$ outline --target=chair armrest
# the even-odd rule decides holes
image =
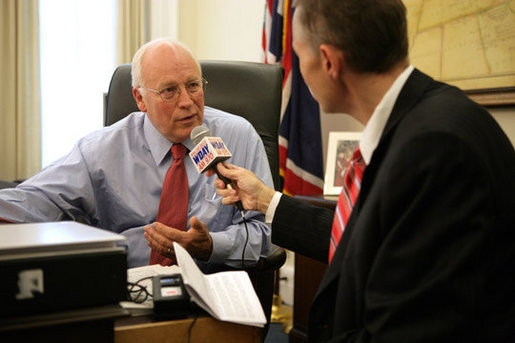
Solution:
[[[13,182],[0,180],[0,189],[10,188],[14,188],[20,183],[18,182]]]
[[[273,271],[277,270],[285,264],[286,258],[286,253],[284,249],[278,246],[273,245],[270,249],[269,254],[266,258],[262,258],[253,269],[259,271]]]

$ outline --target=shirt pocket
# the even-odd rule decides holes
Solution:
[[[204,205],[201,210],[201,220],[207,223],[212,223],[207,227],[212,231],[219,231],[232,224],[232,205],[223,205],[221,201],[222,201],[222,197],[216,193],[216,187],[210,184],[205,184],[203,188],[203,199]]]
[[[216,187],[210,184],[204,184],[203,187],[202,195],[203,199],[207,204],[207,206],[212,207],[215,209],[222,205],[221,202],[221,196],[219,196],[216,192]]]

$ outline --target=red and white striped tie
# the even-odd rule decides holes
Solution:
[[[345,173],[344,178],[343,187],[338,200],[332,227],[330,244],[329,249],[329,263],[330,263],[345,229],[355,203],[361,188],[361,182],[364,170],[366,166],[358,146],[355,151],[349,166]]]

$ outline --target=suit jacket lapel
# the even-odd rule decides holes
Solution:
[[[429,86],[436,82],[428,76],[415,69],[408,79],[400,92],[393,109],[384,129],[377,147],[373,154],[371,161],[364,171],[361,189],[347,226],[333,257],[332,262],[328,267],[315,296],[313,306],[319,297],[330,284],[337,279],[341,271],[341,264],[344,259],[348,244],[355,228],[355,223],[359,215],[360,211],[373,184],[376,173],[387,151],[391,137],[398,124],[420,99]]]

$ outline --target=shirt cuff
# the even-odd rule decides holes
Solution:
[[[268,207],[266,214],[265,221],[268,224],[272,224],[273,220],[276,210],[277,207],[282,195],[282,193],[276,191]]]
[[[218,232],[210,232],[211,238],[212,238],[213,248],[212,253],[210,257],[207,262],[210,263],[223,263],[227,261],[228,256],[228,252],[230,252],[232,248],[232,243],[228,241],[225,235]]]

